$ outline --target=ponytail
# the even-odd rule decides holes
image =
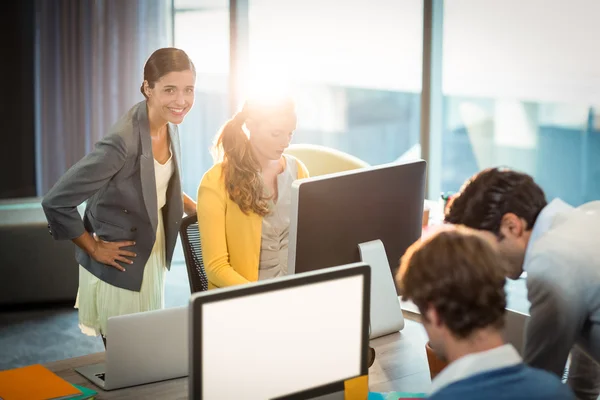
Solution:
[[[222,164],[225,186],[230,198],[236,203],[245,214],[252,212],[264,217],[269,211],[268,200],[264,193],[264,184],[260,172],[260,167],[250,147],[249,139],[243,129],[247,117],[246,112],[242,110],[224,124],[219,133],[213,154],[217,162],[222,160]]]

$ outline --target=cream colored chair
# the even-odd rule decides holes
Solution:
[[[310,176],[316,176],[338,172],[368,167],[368,163],[356,157],[341,151],[327,147],[318,145],[302,144],[293,144],[284,152],[297,158],[305,164],[309,172]]]

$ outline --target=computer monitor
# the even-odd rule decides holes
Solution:
[[[393,163],[309,178],[295,181],[292,188],[292,206],[290,225],[288,273],[299,273],[363,260],[372,267],[371,307],[371,339],[403,329],[404,323],[393,275],[401,257],[409,246],[421,237],[426,175],[426,162],[421,159],[409,162]]]
[[[239,286],[194,294],[190,300],[190,370],[189,387],[191,399],[243,399],[247,400],[344,398],[344,380],[367,374],[370,267],[363,263],[351,264]]]

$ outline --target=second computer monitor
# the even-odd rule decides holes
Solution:
[[[292,192],[292,211],[290,228],[288,269],[290,273],[298,273],[361,261],[358,244],[379,240],[383,242],[389,265],[394,270],[399,264],[400,258],[409,246],[421,237],[426,174],[426,163],[423,159],[410,162],[388,164],[295,181]]]
[[[367,362],[370,285],[370,268],[364,262],[244,285],[194,294],[190,301],[190,399],[238,399],[253,400],[334,398],[344,399],[344,381],[367,374]]]

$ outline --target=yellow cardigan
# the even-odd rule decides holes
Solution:
[[[209,288],[233,286],[258,280],[262,227],[262,217],[252,212],[248,214],[243,213],[239,207],[229,196],[225,188],[222,172],[222,165],[219,163],[212,167],[204,176],[198,190],[197,207],[197,213],[204,266],[209,283]],[[298,164],[298,180],[309,176],[306,168],[300,161],[296,160]]]
[[[225,188],[222,172],[222,165],[218,163],[205,173],[198,190],[197,205],[197,213],[204,267],[209,283],[209,289],[238,285],[258,281],[262,226],[262,217],[254,213],[245,214],[229,196]],[[366,400],[368,393],[368,380],[366,375],[345,382],[345,400]],[[298,180],[309,176],[307,169],[301,161],[297,160],[298,166]]]

